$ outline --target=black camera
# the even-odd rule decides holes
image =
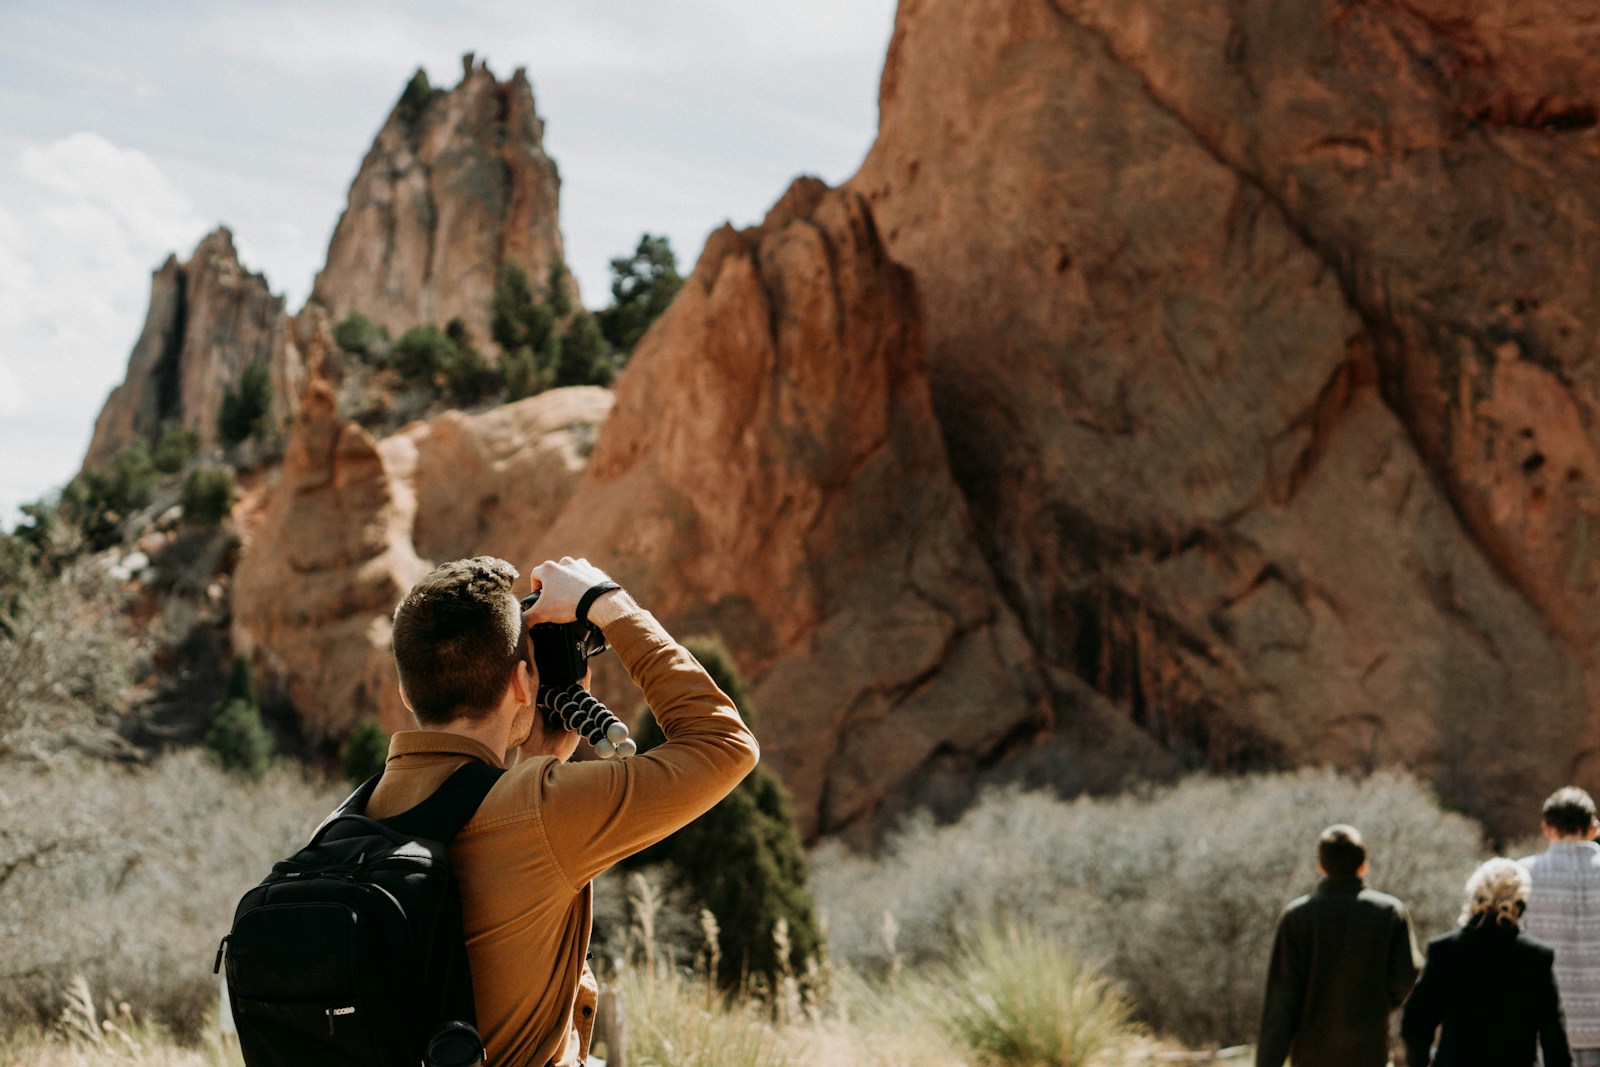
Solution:
[[[602,759],[632,756],[637,750],[636,743],[630,739],[627,726],[583,687],[589,659],[606,651],[608,645],[601,629],[591,623],[574,621],[567,623],[539,623],[528,627],[539,684],[537,702],[557,724],[586,738]],[[538,601],[539,594],[536,590],[520,602],[524,613]]]

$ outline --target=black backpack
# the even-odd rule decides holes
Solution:
[[[448,843],[470,819],[503,771],[474,760],[457,769],[429,799],[398,815],[378,821],[362,814],[381,775],[369,779],[328,818],[302,850],[282,861],[238,903],[232,928],[218,949],[218,968],[226,955],[228,993],[247,1067],[395,1067],[422,1063],[462,1067],[483,1062],[485,1052],[477,1029],[457,883],[448,854]]]

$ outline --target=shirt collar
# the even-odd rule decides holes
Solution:
[[[391,735],[386,765],[407,766],[421,766],[452,757],[468,757],[482,761],[493,767],[504,767],[502,758],[482,743],[470,737],[448,731],[424,730],[399,731]]]
[[[1352,894],[1360,892],[1365,886],[1364,880],[1357,876],[1324,876],[1318,884],[1318,892],[1339,893],[1347,893]]]
[[[1548,844],[1547,851],[1579,852],[1591,852],[1600,851],[1600,844],[1593,840],[1583,841],[1553,841]]]

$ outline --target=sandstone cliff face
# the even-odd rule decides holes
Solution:
[[[1352,767],[1401,762],[1433,777],[1447,796],[1504,829],[1525,824],[1539,797],[1572,774],[1597,785],[1584,689],[1596,689],[1594,368],[1595,164],[1593,26],[1566,34],[1565,4],[1273,4],[1140,0],[905,0],[882,83],[880,139],[851,187],[868,197],[893,255],[914,270],[925,299],[934,403],[989,564],[1046,662],[1091,684],[1170,749],[1206,766],[1243,767],[1321,760]]]
[[[526,567],[524,547],[550,523],[573,489],[590,441],[612,405],[609,392],[599,389],[558,390],[474,416],[451,413],[379,441],[337,415],[333,389],[324,377],[308,380],[300,417],[293,426],[282,467],[257,496],[240,503],[243,543],[232,592],[233,646],[251,655],[264,690],[294,705],[310,737],[340,739],[363,718],[374,717],[389,731],[414,727],[398,696],[390,644],[391,613],[410,586],[437,562],[477,554],[498,554]],[[307,346],[308,363],[326,367],[333,343],[326,318],[319,316]]]
[[[153,439],[162,423],[172,421],[198,431],[205,447],[217,444],[217,419],[225,391],[236,387],[247,365],[267,364],[278,381],[292,381],[298,359],[291,345],[281,297],[273,296],[264,277],[241,266],[229,230],[220,227],[202,240],[185,264],[171,257],[153,274],[151,302],[144,328],[131,353],[123,384],[114,389],[97,419],[85,466],[103,463],[138,439]],[[292,411],[286,394],[281,394],[271,414],[277,422]]]
[[[535,544],[534,558],[583,553],[602,561],[679,635],[714,628],[755,681],[751,698],[761,707],[764,755],[789,785],[803,829],[839,830],[906,804],[935,757],[949,751],[967,757],[967,770],[1048,724],[1043,685],[1024,635],[977,554],[972,521],[951,477],[927,387],[921,312],[910,276],[889,260],[864,200],[802,178],[755,230],[714,232],[683,292],[639,346],[617,386],[617,406],[562,519]]]
[[[392,114],[358,177],[311,307],[266,343],[281,398],[304,397],[281,473],[240,507],[245,542],[234,592],[234,637],[321,736],[338,737],[366,713],[403,727],[388,651],[388,614],[430,562],[488,551],[525,565],[571,552],[603,562],[679,634],[720,633],[753,683],[767,757],[789,784],[806,831],[863,833],[912,803],[954,803],[978,781],[1015,777],[1070,789],[1175,769],[1408,765],[1502,836],[1524,831],[1540,797],[1570,778],[1600,788],[1600,587],[1595,303],[1600,23],[1575,17],[1571,0],[1387,0],[1276,5],[1249,0],[903,0],[884,77],[879,142],[845,190],[798,181],[759,228],[714,233],[680,298],[640,345],[615,392],[555,392],[480,415],[449,414],[378,441],[336,416],[329,322],[359,309],[394,332],[460,315],[482,336],[496,266],[516,257],[539,283],[559,251],[555,183],[524,77],[501,84],[479,67],[412,120]],[[150,320],[95,442],[145,434],[175,412],[214,427],[217,373],[186,370],[192,334],[198,367],[240,367],[204,341],[239,333],[222,311],[194,315],[193,299],[253,322],[230,245],[158,271]]]
[[[542,145],[543,127],[525,71],[520,68],[503,83],[468,54],[461,84],[437,95],[414,117],[398,104],[384,124],[352,184],[347,207],[333,234],[325,267],[317,277],[311,299],[327,308],[337,323],[353,310],[361,312],[396,336],[426,320],[442,325],[459,316],[481,342],[487,341],[490,299],[498,266],[514,259],[527,270],[537,293],[542,293],[552,264],[563,257],[558,223],[559,176]]]

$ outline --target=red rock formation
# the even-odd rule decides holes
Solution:
[[[246,366],[267,363],[278,379],[288,381],[294,374],[282,298],[273,296],[264,277],[245,270],[239,262],[230,231],[220,227],[202,240],[188,261],[180,265],[173,255],[153,274],[151,302],[144,328],[132,351],[123,384],[114,389],[98,417],[84,466],[104,463],[138,439],[153,439],[162,423],[172,421],[198,431],[205,447],[217,443],[217,420],[224,393],[236,387]],[[280,421],[292,408],[281,396],[271,415]]]
[[[413,726],[397,695],[390,643],[390,618],[407,589],[437,561],[496,552],[524,566],[522,548],[551,522],[575,484],[588,444],[612,404],[609,392],[599,389],[557,390],[471,417],[453,413],[377,442],[356,424],[339,420],[331,384],[315,377],[308,384],[282,466],[256,500],[246,501],[238,513],[248,518],[232,593],[233,645],[251,655],[265,691],[275,692],[294,706],[310,736],[340,738],[362,719],[375,715],[389,731]],[[320,317],[307,345],[308,363],[320,366],[333,345],[326,319]]]
[[[488,340],[489,307],[498,266],[514,259],[528,271],[536,294],[543,292],[552,265],[563,257],[558,223],[559,176],[542,145],[543,127],[525,71],[520,68],[503,84],[468,54],[461,83],[451,91],[438,93],[415,113],[403,100],[390,114],[352,183],[347,207],[334,231],[325,267],[317,277],[311,299],[327,308],[337,323],[352,311],[360,311],[396,337],[419,322],[445,323],[459,316],[482,343]]]
[[[1539,796],[1571,775],[1584,713],[1583,670],[1596,671],[1596,564],[1588,548],[1594,503],[1593,257],[1582,250],[1596,226],[1595,140],[1577,132],[1593,124],[1594,27],[1566,37],[1561,1],[1497,6],[1451,2],[1292,6],[1170,0],[905,0],[882,83],[880,139],[851,187],[868,196],[893,254],[913,270],[925,295],[935,405],[989,562],[1048,663],[1092,683],[1171,749],[1216,768],[1321,761],[1353,766],[1403,762],[1433,776],[1447,796],[1504,829],[1524,824]]]
[[[972,524],[950,475],[927,387],[921,317],[911,277],[888,259],[864,201],[805,178],[794,185],[757,229],[714,232],[681,295],[639,346],[617,387],[617,406],[561,521],[535,545],[534,558],[582,553],[603,561],[678,633],[715,628],[755,682],[752,698],[761,708],[764,752],[791,789],[803,828],[837,830],[900,807],[920,790],[919,776],[944,752],[989,759],[1043,725],[1042,686],[1030,650],[975,549]]]
[[[338,419],[332,387],[314,378],[302,399],[302,411],[291,432],[282,468],[270,483],[255,526],[246,530],[232,593],[234,647],[252,656],[265,693],[280,689],[305,718],[311,736],[340,736],[375,710],[390,729],[400,728],[406,718],[385,663],[388,641],[387,618],[407,588],[428,568],[409,546],[409,501],[395,493],[375,442],[361,428]],[[325,326],[317,343],[332,345]]]
[[[283,469],[247,531],[235,598],[235,637],[277,672],[316,733],[338,734],[369,707],[400,726],[386,647],[389,608],[428,560],[491,550],[520,564],[571,551],[607,564],[679,633],[716,630],[752,680],[768,759],[786,778],[808,831],[862,831],[909,803],[950,798],[985,776],[1103,786],[1150,768],[1406,764],[1503,835],[1521,831],[1540,797],[1569,778],[1600,786],[1600,561],[1591,546],[1600,516],[1594,236],[1599,232],[1596,22],[1574,18],[1571,0],[1382,0],[1289,6],[1216,0],[904,0],[883,77],[879,142],[845,191],[799,181],[757,229],[713,233],[691,281],[619,380],[613,418],[603,391],[551,394],[480,416],[448,415],[378,442],[336,420],[325,385],[313,384]],[[471,63],[462,85],[409,118],[397,108],[359,174],[316,293],[337,317],[358,308],[396,332],[422,319],[484,322],[495,266],[521,258],[537,282],[559,251],[554,180],[524,77],[502,84]],[[152,314],[106,434],[148,433],[168,404],[185,278],[173,263],[158,276]],[[325,360],[327,319],[311,314],[283,344],[282,386]]]

